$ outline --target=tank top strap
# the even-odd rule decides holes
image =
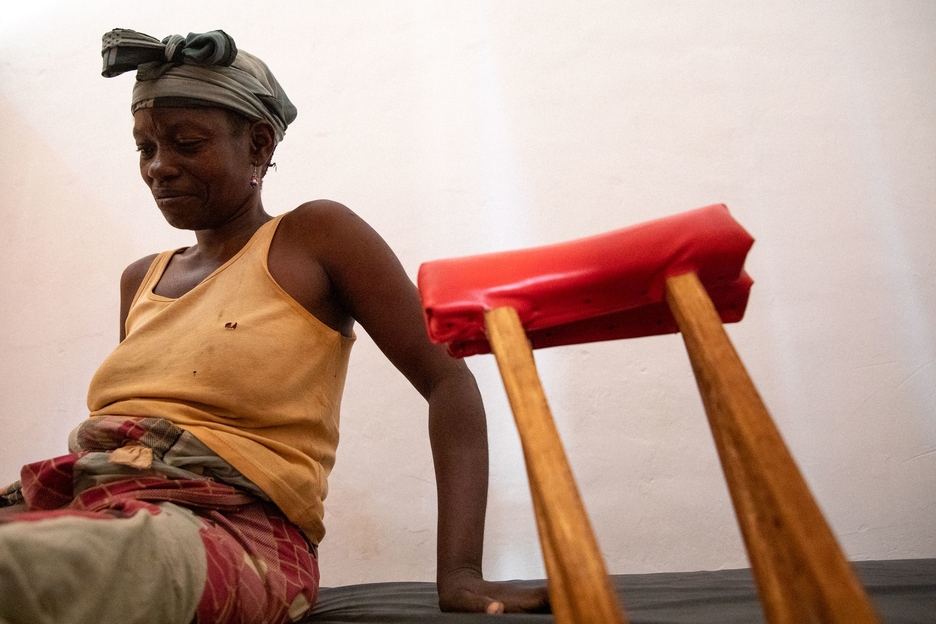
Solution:
[[[244,254],[259,255],[262,265],[266,267],[268,254],[272,240],[277,230],[278,226],[285,214],[281,214],[264,223],[254,234],[245,247]]]
[[[147,271],[134,297],[130,307],[132,308],[143,293],[147,292],[152,290],[158,282],[173,256],[179,251],[185,248],[176,248],[178,249],[168,250],[157,254]]]

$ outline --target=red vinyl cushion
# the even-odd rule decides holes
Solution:
[[[672,333],[679,331],[664,299],[665,278],[695,270],[724,322],[738,322],[743,316],[752,282],[742,266],[754,239],[733,219],[724,205],[713,205],[590,237],[547,246],[428,262],[419,267],[418,284],[430,340],[447,344],[451,354],[458,357],[491,352],[484,331],[484,311],[508,305],[516,310],[534,348]]]

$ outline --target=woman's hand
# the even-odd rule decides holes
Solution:
[[[442,611],[485,612],[489,614],[512,613],[548,613],[550,610],[546,586],[532,586],[528,583],[513,581],[493,582],[485,581],[477,572],[465,570],[451,573],[438,580],[439,603]]]

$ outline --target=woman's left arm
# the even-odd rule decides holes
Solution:
[[[428,402],[430,439],[436,476],[438,501],[437,580],[441,609],[445,610],[472,611],[541,611],[548,608],[545,588],[519,588],[515,584],[486,582],[481,573],[488,480],[488,451],[486,421],[481,397],[473,376],[463,361],[452,358],[443,346],[431,344],[426,333],[418,293],[393,251],[371,227],[341,204],[315,202],[315,220],[320,232],[330,233],[319,237],[315,253],[338,295],[342,306],[367,332],[390,361],[399,369]]]

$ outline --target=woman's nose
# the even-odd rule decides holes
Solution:
[[[147,165],[147,172],[150,177],[158,180],[178,175],[178,169],[172,160],[171,155],[167,154],[165,150],[161,149],[157,149]]]

